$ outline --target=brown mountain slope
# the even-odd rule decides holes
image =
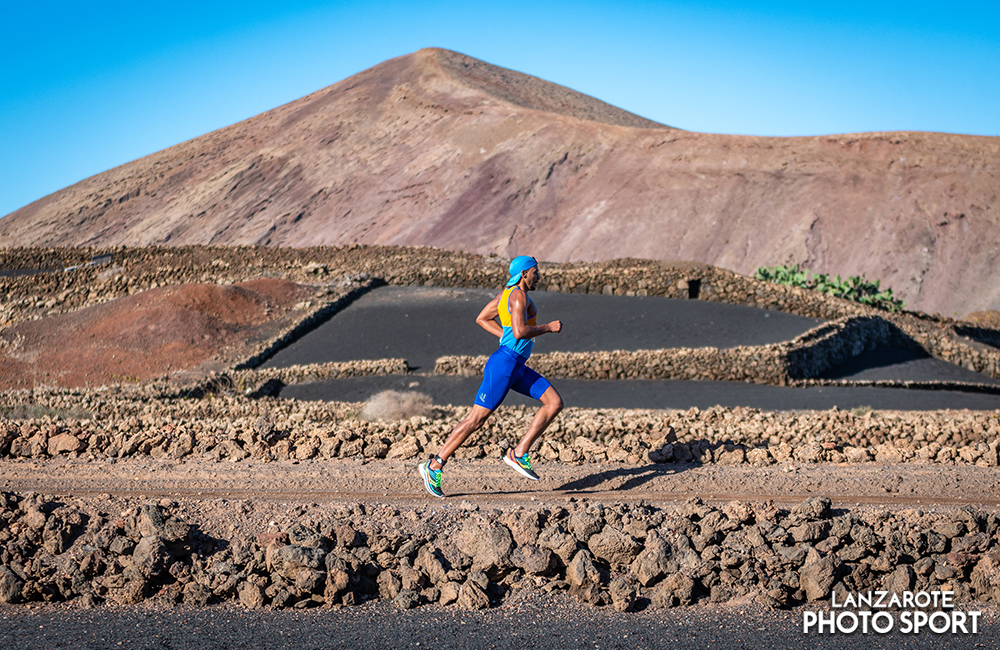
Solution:
[[[864,273],[894,288],[912,308],[948,313],[1000,308],[1000,268],[994,262],[1000,239],[997,193],[1000,188],[1000,138],[924,133],[878,133],[792,138],[772,138],[691,133],[662,126],[557,85],[443,50],[429,49],[388,61],[287,105],[97,175],[44,198],[0,220],[0,245],[223,244],[263,243],[287,246],[360,243],[420,245],[507,255],[529,252],[549,261],[602,260],[624,256],[705,262],[749,274],[758,266],[797,261],[815,270],[843,275]]]

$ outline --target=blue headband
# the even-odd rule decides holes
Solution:
[[[522,255],[514,258],[509,265],[509,269],[510,277],[505,286],[510,287],[516,285],[520,280],[523,272],[537,266],[537,262],[533,257]]]

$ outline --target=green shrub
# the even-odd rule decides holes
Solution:
[[[854,301],[865,305],[892,312],[901,312],[905,303],[894,297],[891,287],[880,291],[880,280],[870,281],[863,276],[850,276],[845,280],[838,276],[831,276],[827,274],[816,274],[810,277],[810,272],[797,264],[788,266],[761,267],[755,272],[754,279],[767,281],[819,291],[825,294]]]

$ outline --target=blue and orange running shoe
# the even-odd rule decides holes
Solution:
[[[503,458],[504,462],[510,466],[523,476],[531,480],[538,481],[539,477],[534,471],[531,464],[530,459],[527,453],[519,457],[515,456],[513,448],[509,448]]]
[[[418,470],[422,479],[424,486],[428,493],[436,497],[442,498],[445,496],[441,490],[442,476],[442,470],[437,470],[430,468],[430,460],[418,463]]]

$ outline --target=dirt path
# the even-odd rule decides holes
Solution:
[[[766,468],[672,465],[634,466],[614,463],[570,465],[550,462],[539,467],[543,478],[537,485],[516,477],[501,463],[490,460],[454,460],[447,468],[444,487],[449,499],[435,501],[422,490],[411,461],[369,461],[239,462],[169,461],[144,458],[113,462],[64,459],[45,461],[4,461],[0,466],[0,489],[73,496],[170,497],[199,500],[252,498],[257,501],[324,503],[444,504],[507,507],[586,499],[597,502],[632,502],[641,500],[656,505],[679,503],[695,495],[709,501],[772,500],[780,504],[794,504],[810,496],[829,496],[839,508],[873,505],[896,507],[950,507],[967,504],[1000,509],[1000,472],[990,468],[876,464],[848,465],[779,465]]]

